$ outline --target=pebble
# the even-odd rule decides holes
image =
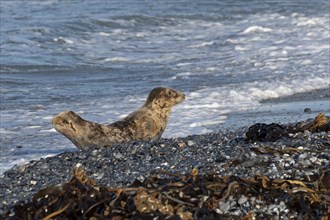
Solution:
[[[223,213],[227,213],[229,211],[230,207],[230,206],[229,202],[220,202],[219,207],[220,212],[221,210],[221,215]]]
[[[36,182],[38,181],[32,180],[30,182],[32,185],[36,185],[38,183]]]
[[[248,198],[243,195],[242,195],[238,201],[238,204],[241,205],[247,202],[248,200]]]
[[[309,155],[306,153],[302,153],[304,154],[299,155],[299,159],[304,159]]]
[[[21,173],[25,171],[25,165],[23,164],[24,165],[20,165],[18,169],[20,171],[18,172],[22,172]]]
[[[192,140],[188,140],[187,143],[187,145],[191,147],[192,146],[195,144]]]
[[[316,157],[311,157],[309,160],[313,163],[317,161],[319,159]]]

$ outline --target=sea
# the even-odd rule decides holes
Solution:
[[[66,0],[21,1],[13,0],[1,0],[0,5],[1,80],[0,133],[0,174],[14,166],[67,151],[76,151],[75,146],[53,128],[50,122],[55,115],[63,111],[73,110],[88,120],[106,124],[116,121],[141,106],[152,88],[160,86],[170,87],[186,93],[186,100],[173,108],[166,130],[162,137],[168,138],[215,132],[220,124],[226,121],[228,114],[258,108],[261,100],[286,96],[297,93],[329,87],[330,0],[285,0],[187,1],[91,0],[70,1]]]

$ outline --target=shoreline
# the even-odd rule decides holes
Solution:
[[[246,128],[256,123],[274,123],[285,124],[294,123],[306,120],[313,117],[320,112],[322,112],[327,115],[330,115],[330,87],[327,88],[314,90],[309,92],[299,93],[288,96],[277,98],[266,99],[261,101],[261,105],[255,109],[247,110],[234,113],[227,115],[227,119],[224,123],[217,126],[218,130],[229,130],[237,129],[242,127]],[[307,107],[312,111],[308,112],[303,112]]]
[[[313,90],[308,92],[296,93],[289,96],[285,96],[283,97],[266,99],[261,101],[261,103],[283,103],[299,101],[306,101],[325,100],[329,100],[330,98],[330,87],[326,88]]]
[[[166,139],[149,142],[134,142],[103,149],[90,149],[85,151],[65,152],[52,157],[44,158],[14,167],[4,173],[0,180],[0,197],[3,202],[0,205],[0,215],[11,212],[14,203],[20,200],[30,201],[31,196],[43,188],[69,181],[72,177],[71,173],[72,167],[79,162],[85,167],[88,175],[100,184],[110,187],[117,186],[129,186],[135,179],[142,181],[152,172],[159,169],[181,174],[190,173],[193,167],[198,168],[200,173],[214,172],[223,175],[234,175],[241,178],[253,178],[257,173],[276,179],[293,179],[301,181],[305,181],[319,176],[321,171],[329,169],[330,151],[330,146],[326,144],[330,139],[330,132],[309,133],[302,132],[285,139],[272,142],[245,142],[244,137],[247,127],[259,122],[266,123],[288,122],[293,123],[299,121],[303,118],[314,118],[319,111],[324,112],[328,117],[330,109],[325,106],[328,102],[324,99],[318,100],[311,98],[300,101],[298,95],[283,99],[291,102],[281,102],[281,100],[267,100],[259,108],[230,115],[226,123],[220,125],[219,132],[202,135],[192,135],[187,137]],[[273,200],[273,204],[265,204],[258,210],[268,212],[269,207],[284,206]],[[295,151],[282,152],[286,147],[300,149]],[[312,113],[308,114],[304,112],[304,108],[311,108]],[[271,150],[267,153],[260,153],[258,149]],[[236,206],[236,214],[243,215]],[[283,215],[288,213],[278,213]]]

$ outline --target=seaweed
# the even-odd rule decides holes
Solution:
[[[81,164],[76,164],[73,168],[73,177],[69,182],[45,188],[36,193],[30,202],[21,201],[14,205],[12,215],[3,217],[10,219],[92,219],[182,219],[186,220],[195,219],[260,219],[270,217],[279,213],[252,212],[249,208],[253,205],[252,198],[256,198],[263,203],[272,204],[281,201],[288,208],[283,211],[287,213],[294,212],[300,213],[300,217],[304,219],[328,219],[330,212],[330,170],[323,170],[315,182],[304,182],[299,180],[279,179],[273,179],[263,175],[257,175],[253,178],[242,178],[235,176],[224,176],[214,173],[200,173],[197,168],[193,168],[191,173],[185,174],[173,173],[162,170],[157,170],[150,174],[143,182],[137,180],[129,187],[105,187],[96,183],[92,178],[88,177]],[[221,210],[220,205],[231,200],[237,201],[231,208],[238,208],[245,210],[243,215],[231,215]],[[251,206],[245,206],[248,202]]]

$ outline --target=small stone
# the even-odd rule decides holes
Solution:
[[[249,160],[245,161],[240,165],[246,168],[248,168],[253,167],[256,163],[257,162],[252,160]]]
[[[279,205],[280,205],[280,210],[283,211],[286,207],[286,205],[282,200]]]
[[[188,140],[187,143],[188,146],[193,146],[195,144],[192,140]]]
[[[230,206],[233,207],[237,205],[237,202],[234,200],[230,202]]]
[[[247,202],[248,200],[248,198],[243,195],[242,195],[238,201],[238,204],[241,205]]]
[[[94,176],[93,177],[98,180],[102,179],[104,175],[104,173],[96,173],[92,175]],[[127,170],[126,173],[129,173]]]
[[[134,155],[138,152],[137,151],[136,149],[132,149],[131,152],[132,155]]]
[[[19,172],[21,172],[21,173],[25,171],[26,167],[25,165],[20,165],[18,168]]]
[[[290,164],[289,163],[285,163],[284,166],[285,168],[289,168],[290,166]]]
[[[184,142],[180,142],[179,144],[178,142],[178,146],[181,148],[185,147],[186,145]]]
[[[160,165],[164,166],[166,166],[170,165],[166,162],[165,162]]]
[[[299,155],[299,159],[304,159],[309,155],[306,153],[302,153],[304,154]]]
[[[229,203],[227,202],[221,202],[219,206],[219,210],[223,213],[227,213],[229,211],[230,207]]]
[[[124,156],[120,153],[114,153],[113,156],[118,160],[122,159],[123,157]]]
[[[311,164],[310,160],[305,160],[304,163],[300,163],[305,166],[310,166]]]
[[[285,157],[285,161],[289,163],[290,164],[294,164],[295,163],[294,159],[293,159],[290,157],[286,158]]]
[[[32,180],[30,182],[32,185],[36,185],[38,183],[36,182],[38,181]]]
[[[311,157],[310,160],[313,164],[314,163],[317,161],[317,157]]]
[[[287,158],[291,156],[288,154],[283,154],[283,158]]]

